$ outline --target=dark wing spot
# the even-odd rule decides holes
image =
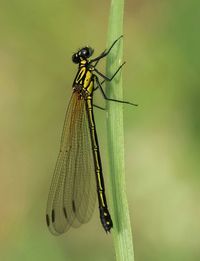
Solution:
[[[54,224],[55,220],[55,212],[53,208],[51,215],[52,221]]]
[[[72,200],[72,207],[74,214],[76,211],[76,209],[74,200]]]
[[[63,210],[65,218],[68,219],[66,209],[67,208],[63,207]]]
[[[46,214],[46,221],[48,228],[50,224],[49,216],[50,215]]]

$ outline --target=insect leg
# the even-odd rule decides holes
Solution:
[[[100,54],[100,55],[95,58],[91,60],[90,59],[90,63],[97,61],[103,58],[108,55],[113,47],[123,36],[122,34],[120,37],[115,40],[108,50],[106,50]]]
[[[127,101],[120,100],[108,98],[105,93],[97,76],[95,77],[97,84],[98,88],[100,88],[102,94],[105,100],[116,102],[127,104],[135,106],[139,106],[138,105]]]

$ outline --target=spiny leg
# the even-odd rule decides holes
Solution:
[[[98,74],[103,78],[104,78],[104,80],[108,81],[112,81],[113,79],[116,75],[121,69],[123,66],[124,65],[125,65],[126,62],[123,62],[125,63],[121,64],[114,74],[113,74],[111,78],[110,78],[106,76],[100,72],[95,68],[94,67],[94,71]]]
[[[120,100],[108,98],[105,93],[97,76],[95,78],[98,86],[100,89],[105,100],[116,102],[127,104],[135,106],[139,106],[138,105],[127,101]]]
[[[120,37],[115,40],[108,50],[106,50],[100,54],[100,55],[95,58],[91,60],[90,61],[89,63],[91,64],[92,63],[96,61],[97,61],[97,62],[94,67],[97,65],[98,61],[108,55],[113,47],[123,36],[122,34]]]
[[[101,110],[106,110],[106,109],[100,106],[93,104],[93,106]]]
[[[117,70],[113,75],[111,78],[111,80],[115,77],[120,70],[126,62],[125,62],[121,65],[120,66]],[[95,107],[102,110],[104,110],[106,109],[97,105],[92,105]],[[95,86],[97,87],[94,87],[94,91],[96,91],[99,87],[99,85]],[[99,84],[102,85],[106,80],[105,79]],[[96,65],[97,64],[99,60],[96,62],[95,67]]]
[[[113,74],[111,78],[109,78],[98,71],[99,70],[94,69],[100,76],[104,78],[104,80],[100,83],[101,85],[107,80],[108,81],[112,81],[113,79],[125,64],[127,62],[123,62],[125,63],[121,64],[114,74]],[[98,89],[99,86],[97,85],[98,86],[94,87],[94,92],[97,88]]]

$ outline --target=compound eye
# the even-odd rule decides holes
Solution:
[[[79,63],[80,62],[80,58],[78,54],[76,52],[74,55],[73,53],[72,60],[74,63]]]
[[[81,53],[82,57],[87,58],[91,55],[90,54],[89,48],[83,48],[81,51]]]

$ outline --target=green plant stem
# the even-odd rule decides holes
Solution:
[[[134,256],[132,236],[130,220],[127,199],[126,195],[125,180],[124,153],[124,144],[123,121],[123,105],[116,102],[111,102],[107,101],[107,130],[109,154],[109,160],[110,176],[109,174],[111,212],[113,220],[113,228],[112,232],[116,256],[116,261],[134,261]],[[123,20],[124,0],[111,0],[111,7],[109,21],[109,25],[107,42],[107,46],[110,46],[119,36],[123,34]],[[123,37],[112,50],[107,59],[106,72],[109,77],[113,74],[122,63],[123,55]],[[108,83],[106,90],[107,96],[116,99],[122,99],[122,81],[121,72],[112,80],[114,81]]]

